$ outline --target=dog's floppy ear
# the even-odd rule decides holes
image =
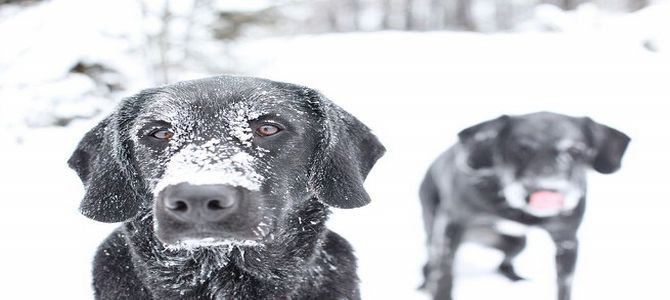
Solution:
[[[629,143],[630,139],[627,135],[613,128],[598,123],[587,117],[584,118],[585,130],[585,134],[591,139],[593,148],[596,152],[592,162],[592,167],[597,171],[604,174],[609,174],[618,170],[621,166],[621,161]]]
[[[468,152],[467,163],[470,168],[475,169],[489,168],[493,166],[493,153],[498,142],[498,137],[510,121],[510,116],[503,115],[498,118],[486,121],[465,129],[458,133],[460,143],[465,146]]]
[[[121,163],[120,158],[124,151],[118,147],[115,141],[118,131],[114,117],[110,116],[102,121],[85,135],[68,161],[68,165],[75,170],[83,183],[85,188],[85,194],[79,208],[82,214],[94,220],[104,222],[120,222],[131,218],[136,215],[139,209],[139,202],[126,167]]]
[[[378,159],[384,154],[385,148],[363,123],[336,105],[316,91],[310,91],[312,109],[317,115],[320,121],[322,135],[312,159],[309,183],[319,200],[331,206],[341,208],[356,208],[368,204],[371,200],[363,185],[365,178]]]

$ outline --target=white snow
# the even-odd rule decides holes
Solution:
[[[592,174],[589,179],[587,215],[580,231],[580,255],[574,283],[574,299],[670,299],[667,282],[670,259],[668,181],[670,138],[668,112],[670,67],[668,33],[670,14],[666,0],[636,14],[616,16],[598,14],[600,22],[583,22],[582,28],[568,28],[571,21],[552,33],[534,31],[505,34],[475,34],[440,32],[418,33],[392,32],[289,37],[239,43],[236,52],[249,74],[302,84],[316,88],[374,129],[389,151],[370,174],[366,185],[373,203],[361,209],[335,211],[329,226],[351,242],[357,253],[363,299],[427,299],[417,291],[426,254],[417,190],[422,176],[433,159],[456,140],[456,133],[462,128],[499,115],[547,110],[574,115],[584,115],[628,133],[633,139],[621,170],[613,175]],[[131,85],[146,87],[149,78],[128,50],[112,50],[128,46],[108,35],[89,31],[88,24],[126,24],[113,19],[121,14],[108,5],[109,16],[80,14],[82,1],[47,1],[19,26],[0,23],[0,36],[18,43],[10,49],[5,42],[0,49],[0,185],[4,197],[0,229],[3,240],[0,255],[2,299],[36,298],[91,299],[90,266],[96,247],[117,225],[97,223],[80,215],[77,208],[84,191],[75,173],[67,168],[66,161],[77,142],[95,121],[75,121],[66,127],[26,128],[24,121],[37,115],[31,108],[35,95],[66,94],[89,88],[85,81],[64,75],[74,59],[71,52],[85,52],[99,58],[112,53]],[[529,280],[514,284],[493,272],[502,256],[495,251],[468,244],[457,255],[456,299],[552,299],[555,295],[553,245],[542,231],[530,230],[529,247],[517,259],[517,270]],[[89,102],[57,109],[81,109],[85,115],[98,106]],[[21,46],[39,42],[21,57]],[[648,51],[645,42],[653,42],[656,52]],[[82,29],[91,35],[76,36]]]
[[[529,229],[528,226],[517,222],[506,220],[498,220],[494,225],[496,231],[509,235],[516,236],[523,236],[527,234]]]
[[[245,152],[238,152],[226,158],[222,158],[220,153],[216,148],[220,141],[215,139],[201,145],[189,144],[173,156],[167,165],[165,175],[158,181],[153,189],[153,194],[158,195],[162,190],[168,186],[183,183],[189,183],[195,185],[220,184],[225,184],[242,187],[253,191],[258,190],[263,179],[262,175],[258,173],[254,167],[255,158],[251,155]]]
[[[133,90],[148,86],[150,81],[140,55],[144,41],[142,32],[138,32],[140,16],[136,1],[122,0],[112,2],[99,0],[65,0],[61,1],[45,1],[26,9],[20,10],[5,6],[0,8],[0,30],[1,44],[0,51],[0,129],[52,125],[57,118],[87,117],[113,106],[112,102],[103,98],[110,95],[97,88],[90,78],[70,72],[77,63],[104,64],[122,79],[113,78],[114,74],[105,74],[105,81],[119,83]],[[118,94],[111,97],[118,100]]]
[[[183,250],[192,251],[198,248],[207,247],[224,247],[228,249],[228,252],[236,246],[260,246],[261,244],[256,241],[250,240],[218,240],[214,238],[206,238],[202,239],[188,239],[180,241],[174,244],[164,244],[165,248],[171,251],[178,251]]]
[[[249,121],[254,120],[265,113],[262,111],[243,104],[245,102],[240,102],[231,110],[225,113],[224,115],[228,122],[230,135],[241,141],[244,146],[248,147],[252,147],[251,141],[253,137],[252,129],[249,126]]]

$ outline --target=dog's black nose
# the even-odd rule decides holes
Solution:
[[[231,186],[218,184],[204,185],[194,185],[186,183],[182,183],[177,185],[168,187],[163,193],[163,207],[166,212],[179,220],[191,223],[203,223],[220,221],[236,209],[241,197],[241,192],[236,188]]]

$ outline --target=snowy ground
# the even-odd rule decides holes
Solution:
[[[621,171],[611,176],[591,175],[587,215],[580,234],[582,245],[574,287],[574,299],[670,299],[666,281],[670,274],[669,203],[665,193],[670,166],[669,99],[670,58],[667,51],[655,53],[642,48],[643,35],[597,31],[581,32],[482,35],[453,33],[388,33],[333,35],[263,40],[239,46],[238,56],[244,61],[250,74],[316,87],[372,127],[389,150],[370,174],[366,185],[374,201],[367,208],[335,211],[331,227],[350,241],[357,252],[364,299],[425,299],[424,295],[416,291],[425,254],[417,194],[418,184],[432,159],[454,142],[457,130],[504,113],[512,114],[546,110],[576,115],[584,115],[628,133],[633,140]],[[0,251],[0,279],[4,299],[90,299],[90,261],[97,245],[117,225],[96,223],[81,216],[76,210],[83,191],[77,177],[64,164],[77,141],[94,121],[77,121],[64,128],[19,129],[0,133],[0,180],[4,198],[0,229],[4,241]],[[495,252],[469,244],[458,255],[457,299],[552,299],[555,293],[552,244],[541,231],[531,233],[528,249],[518,258],[518,271],[530,280],[513,284],[493,272],[500,256]]]
[[[665,215],[670,207],[663,193],[670,161],[666,153],[670,145],[668,111],[670,65],[666,57],[647,52],[630,41],[589,34],[518,34],[489,36],[437,33],[421,34],[388,33],[300,38],[274,46],[275,54],[266,60],[274,63],[265,66],[260,75],[315,86],[360,118],[376,132],[389,151],[369,176],[368,187],[374,202],[364,209],[336,212],[332,226],[350,240],[358,251],[365,299],[411,299],[420,297],[413,290],[419,282],[419,267],[425,258],[416,191],[424,172],[434,157],[455,141],[455,133],[466,126],[506,113],[512,114],[548,110],[575,115],[586,115],[628,133],[633,140],[621,171],[611,176],[592,174],[586,220],[581,230],[582,250],[575,281],[574,299],[668,299],[670,293],[664,285],[670,263],[670,242],[666,237],[670,221]],[[554,293],[553,246],[542,232],[533,232],[528,250],[518,259],[519,271],[530,281],[513,284],[492,272],[500,258],[497,253],[473,246],[461,252],[456,292],[459,299],[486,299],[498,294],[504,299],[552,299]],[[257,54],[247,49],[246,54],[253,58]],[[256,45],[260,50],[270,45]]]

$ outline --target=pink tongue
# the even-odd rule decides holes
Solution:
[[[530,199],[529,203],[531,207],[539,209],[559,209],[563,207],[564,198],[562,194],[556,192],[544,191],[538,191],[540,192],[535,192],[530,195]]]

